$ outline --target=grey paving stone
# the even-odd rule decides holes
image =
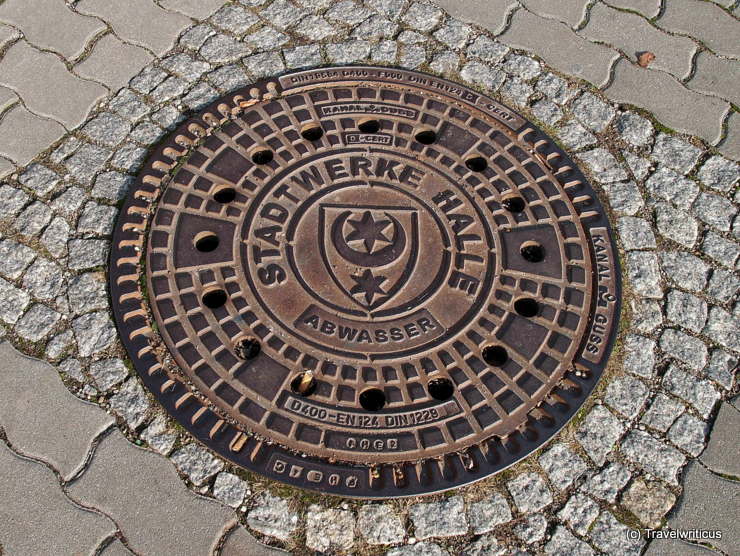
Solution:
[[[623,112],[617,115],[615,122],[615,126],[621,137],[627,142],[634,146],[639,147],[645,146],[650,144],[654,135],[654,129],[652,123],[645,118],[631,112]]]
[[[683,327],[691,331],[698,333],[702,331],[707,320],[708,312],[707,302],[693,295],[677,290],[672,290],[668,292],[666,299],[666,316],[668,321],[672,323]]]
[[[119,384],[128,377],[128,370],[124,363],[121,359],[112,358],[93,362],[90,366],[89,372],[95,383],[101,391],[106,391]]]
[[[35,163],[29,166],[19,177],[19,182],[38,196],[44,197],[53,190],[57,185],[61,178],[56,172],[41,164]]]
[[[115,539],[104,547],[100,554],[103,556],[132,556],[133,554],[119,539]]]
[[[250,83],[251,79],[241,65],[231,64],[222,67],[207,74],[208,80],[222,91],[230,91],[239,87],[244,86]],[[189,94],[193,94],[198,87],[196,86]],[[213,96],[217,96],[216,92]]]
[[[430,64],[430,68],[437,73],[446,74],[458,70],[460,63],[460,56],[454,52],[448,51],[435,55]],[[396,50],[394,47],[392,58],[395,59]],[[395,45],[395,43],[388,41],[391,44]]]
[[[663,292],[661,288],[659,268],[657,256],[653,253],[649,252],[629,252],[626,258],[628,277],[636,293],[644,297],[659,299],[663,297]]]
[[[547,519],[542,514],[535,514],[527,517],[525,521],[521,522],[513,527],[514,534],[522,541],[528,544],[532,544],[540,542],[545,536],[548,525]]]
[[[168,73],[160,68],[152,66],[147,66],[137,75],[130,81],[131,88],[138,92],[145,94],[149,93],[166,78],[168,77]]]
[[[462,496],[453,496],[441,501],[415,504],[409,508],[409,518],[413,524],[415,537],[421,540],[436,537],[450,537],[465,534],[469,527]]]
[[[373,62],[380,63],[382,62],[391,63],[395,62],[398,48],[396,42],[392,41],[382,41],[374,46],[371,51],[371,59]],[[457,71],[459,64],[459,58],[452,53],[449,53],[449,62],[445,61],[445,67],[447,67],[449,71]],[[438,71],[433,64],[430,64],[433,70]]]
[[[183,104],[189,108],[195,110],[203,108],[218,97],[219,94],[217,90],[205,83],[200,83],[193,88],[182,100]],[[233,72],[229,71],[229,75],[233,75]]]
[[[707,430],[707,424],[693,416],[688,414],[683,414],[674,422],[667,434],[667,438],[675,445],[687,452],[694,457],[698,456],[704,449]]]
[[[625,370],[645,378],[651,378],[653,374],[653,368],[655,361],[654,349],[655,347],[655,341],[646,337],[630,334],[624,339],[624,348],[625,352],[623,365]]]
[[[113,112],[130,121],[135,122],[148,113],[150,109],[146,102],[143,99],[130,89],[122,89],[108,104],[108,108]]]
[[[287,541],[297,531],[299,515],[290,509],[288,500],[274,495],[266,491],[255,499],[252,507],[247,514],[247,523],[253,529],[263,534]]]
[[[715,155],[707,160],[702,166],[698,172],[698,176],[702,183],[709,187],[722,192],[728,192],[740,179],[740,165],[721,156]]]
[[[695,182],[680,175],[671,169],[665,168],[658,168],[650,177],[646,182],[646,186],[650,195],[656,199],[672,203],[680,207],[688,207],[698,195],[699,189]]]
[[[684,556],[709,556],[712,554],[716,555],[717,552],[692,543],[685,542],[677,539],[663,538],[652,540],[643,556],[673,556],[677,554]]]
[[[209,37],[215,34],[215,29],[207,24],[199,24],[189,29],[180,37],[179,44],[187,48],[194,50],[198,50]]]
[[[251,48],[247,45],[239,42],[229,36],[218,34],[208,38],[200,49],[200,54],[208,61],[212,63],[223,63],[235,61],[251,52]]]
[[[480,35],[466,48],[466,55],[469,57],[474,57],[490,63],[500,62],[510,49],[506,46],[484,35]]]
[[[628,482],[631,476],[629,469],[623,465],[615,462],[608,465],[604,470],[590,478],[583,485],[582,490],[599,499],[604,500],[610,503],[614,503],[618,494]]]
[[[687,290],[697,292],[704,291],[707,284],[707,278],[709,271],[709,266],[699,258],[688,253],[680,252],[662,252],[659,254],[661,266],[667,278],[675,285]]]
[[[83,144],[74,154],[63,163],[76,180],[82,184],[85,184],[94,177],[97,172],[101,170],[104,165],[111,156],[113,152],[106,148],[89,144]]]
[[[99,174],[95,179],[92,193],[93,197],[105,199],[111,201],[118,201],[124,198],[134,180],[132,177],[118,172],[111,171]]]
[[[513,0],[475,0],[464,2],[460,2],[456,0],[435,0],[435,4],[442,8],[448,13],[454,17],[463,21],[477,25],[489,30],[494,34],[498,34],[505,28],[507,19],[510,13],[518,4]]]
[[[703,243],[702,250],[705,254],[714,259],[724,266],[734,268],[740,254],[740,247],[735,243],[711,231],[706,234]]]
[[[354,39],[366,40],[384,38],[391,38],[395,36],[398,30],[398,25],[379,15],[373,15],[354,30],[351,36]]]
[[[578,26],[586,16],[587,7],[589,3],[588,0],[564,0],[555,4],[546,0],[522,0],[521,3],[529,10],[540,16],[560,21],[574,28]]]
[[[608,0],[607,3],[615,7],[630,10],[639,13],[649,19],[655,17],[659,14],[661,6],[661,0]]]
[[[80,356],[86,357],[102,351],[111,345],[114,341],[116,337],[116,332],[112,322],[107,312],[99,311],[81,316],[72,321],[72,327],[74,331],[78,346]]]
[[[442,19],[444,12],[432,4],[420,2],[413,2],[402,17],[402,21],[412,28],[422,32],[429,31],[438,25]]]
[[[20,105],[16,105],[4,114],[0,122],[0,136],[4,138],[0,147],[0,154],[16,164],[21,166],[26,164],[41,151],[48,147],[65,133],[64,127],[60,124],[49,119],[39,117],[33,114]]]
[[[141,438],[152,448],[163,455],[169,455],[172,451],[177,440],[178,436],[175,432],[169,429],[166,418],[161,414],[156,416],[153,420],[141,434]]]
[[[662,393],[658,393],[641,419],[642,423],[661,432],[666,432],[677,418],[684,410],[684,405]]]
[[[688,77],[692,70],[692,59],[697,49],[696,45],[690,38],[670,35],[657,29],[641,16],[612,8],[604,4],[596,3],[589,12],[588,24],[577,32],[592,41],[608,44],[622,51],[630,59],[635,63],[640,52],[649,51],[656,55],[650,65],[651,69],[662,70],[682,80]]]
[[[591,459],[598,465],[604,465],[607,456],[623,433],[625,428],[619,419],[603,406],[597,405],[590,412],[576,432],[576,439]]]
[[[48,52],[43,52],[33,48],[23,41],[19,41],[8,50],[0,62],[0,83],[14,90],[23,98],[25,105],[36,114],[54,119],[70,129],[82,123],[93,103],[106,94],[105,88],[98,84],[83,80],[70,73],[58,57]],[[44,86],[44,83],[54,83],[53,87]],[[33,72],[28,72],[27,67],[35,67]]]
[[[662,383],[665,389],[692,405],[704,418],[708,418],[714,406],[720,397],[720,394],[711,382],[707,380],[701,379],[682,370],[675,364],[672,363],[664,375]]]
[[[530,84],[523,81],[517,77],[508,77],[500,89],[501,94],[518,106],[525,107],[528,103],[529,97],[533,94],[534,90]]]
[[[657,137],[655,144],[652,151],[652,157],[658,164],[672,169],[682,174],[687,174],[695,165],[702,153],[701,149],[682,139],[661,132]]]
[[[635,331],[641,333],[649,333],[653,331],[663,323],[663,317],[660,304],[656,301],[642,298],[635,298],[630,301],[630,306],[633,312],[632,320],[632,324]]]
[[[687,86],[694,90],[705,94],[718,96],[735,104],[740,104],[740,94],[736,87],[738,76],[740,72],[740,65],[739,61],[721,58],[707,51],[700,51],[695,60],[696,69],[692,78],[688,81]]]
[[[101,542],[116,531],[115,525],[106,517],[76,506],[63,494],[57,479],[49,469],[38,463],[17,457],[4,443],[0,442],[0,463],[5,477],[0,483],[0,519],[3,525],[0,535],[0,543],[7,554],[92,554]]]
[[[0,20],[13,25],[17,28],[22,30],[25,38],[34,45],[45,50],[53,50],[69,60],[74,59],[82,54],[88,41],[105,28],[102,21],[92,18],[82,16],[74,12],[62,3],[49,3],[42,0],[28,0],[22,3],[16,2],[6,2],[0,5]]]
[[[61,333],[53,337],[47,344],[45,352],[45,358],[49,360],[55,360],[60,358],[70,348],[74,341],[74,333],[70,330],[66,330]]]
[[[570,486],[573,482],[587,471],[587,466],[583,459],[577,455],[564,444],[560,443],[554,445],[538,459],[540,465],[548,475],[551,483],[557,488],[562,490]]]
[[[63,256],[67,250],[67,242],[71,229],[63,217],[56,217],[49,225],[41,238],[41,243],[53,256],[58,257]]]
[[[198,496],[189,491],[180,479],[171,463],[164,458],[151,452],[137,448],[127,441],[119,431],[115,430],[98,445],[90,465],[78,480],[69,486],[70,496],[84,504],[98,508],[113,518],[134,551],[147,554],[170,553],[173,547],[187,546],[194,553],[203,554],[210,553],[217,539],[221,537],[223,528],[232,515],[232,511],[218,503]],[[136,477],[136,488],[132,488],[131,477]]]
[[[701,462],[714,472],[736,477],[740,477],[740,462],[736,456],[737,431],[740,424],[740,412],[734,407],[728,403],[722,403],[712,428],[708,446],[700,458]]]
[[[261,12],[262,17],[267,21],[279,28],[283,29],[291,26],[307,14],[305,10],[286,0],[279,0],[270,4],[266,9]]]
[[[12,42],[20,38],[21,34],[18,30],[8,25],[0,23],[0,49],[3,49]]]
[[[6,220],[10,220],[17,216],[21,210],[28,202],[30,198],[26,193],[19,189],[14,188],[6,184],[2,184],[0,187],[0,196],[3,200],[3,202],[0,206],[0,219]]]
[[[499,493],[497,492],[477,502],[470,503],[468,514],[472,533],[478,535],[490,532],[498,525],[506,523],[512,520],[512,515],[507,500]]]
[[[69,268],[75,270],[82,270],[101,266],[105,264],[108,250],[108,242],[104,240],[92,239],[77,239],[69,241],[69,254],[68,264]]]
[[[427,54],[425,48],[420,45],[403,45],[400,51],[399,58],[399,65],[407,69],[416,69],[427,61]]]
[[[497,90],[501,85],[505,79],[505,73],[488,65],[475,61],[467,63],[460,72],[461,77],[466,80],[486,87],[491,90]]]
[[[138,428],[146,419],[151,405],[147,396],[140,384],[135,378],[130,378],[123,385],[117,393],[110,398],[110,407],[117,414],[133,429]],[[184,451],[182,457],[189,455],[191,451],[189,449]],[[187,466],[190,462],[185,460],[182,465]],[[204,472],[204,470],[200,470],[193,473]],[[176,462],[179,468],[180,463]]]
[[[544,547],[545,554],[549,556],[592,556],[594,553],[593,549],[586,543],[580,540],[573,535],[563,526],[557,526],[549,541]]]
[[[327,509],[315,504],[308,507],[306,518],[306,546],[321,553],[347,551],[353,547],[355,536],[355,517],[351,511],[336,509]]]
[[[191,443],[186,445],[173,454],[171,458],[180,471],[186,475],[196,486],[200,486],[222,470],[224,466],[223,462],[219,459],[215,457],[207,450],[197,443]]]
[[[702,192],[694,202],[693,209],[699,218],[708,224],[722,231],[729,231],[737,210],[732,202],[718,195]]]
[[[645,219],[627,216],[620,218],[617,222],[617,227],[622,244],[625,250],[655,249],[656,245],[655,238],[649,222]]]
[[[173,129],[176,124],[185,119],[185,116],[178,109],[171,105],[167,105],[151,115],[152,120],[165,129]]]
[[[214,26],[220,29],[234,34],[240,36],[259,21],[258,17],[241,6],[233,4],[227,4],[214,13],[210,19]]]
[[[730,313],[719,307],[715,306],[711,308],[706,326],[703,333],[721,345],[737,352],[740,352],[740,318],[735,317]]]
[[[231,473],[226,472],[222,472],[217,475],[213,485],[213,491],[214,497],[232,508],[238,508],[242,503],[247,492],[247,483],[239,477]]]
[[[575,121],[571,121],[557,130],[557,133],[563,143],[571,149],[578,150],[596,144],[596,137],[582,125]]]
[[[277,48],[283,45],[289,41],[289,37],[287,35],[269,27],[263,27],[257,31],[246,36],[245,40],[250,44],[258,51],[268,50]]]
[[[617,102],[634,105],[646,109],[651,112],[664,124],[678,131],[697,135],[712,144],[718,143],[722,135],[722,124],[729,107],[727,102],[716,98],[693,92],[686,88],[674,78],[666,73],[638,67],[625,59],[620,59],[614,67],[612,83],[603,91],[607,97]]]
[[[372,12],[368,9],[358,4],[351,0],[343,0],[333,4],[325,15],[328,19],[337,21],[351,25],[359,24],[371,16]]]
[[[604,395],[604,401],[612,408],[627,418],[632,418],[636,416],[644,404],[649,394],[649,389],[643,382],[636,378],[626,375],[614,379],[610,382]]]
[[[502,67],[507,73],[520,77],[523,80],[530,80],[540,74],[542,70],[540,62],[528,56],[514,53],[508,53]]]
[[[619,182],[607,184],[604,188],[607,194],[611,208],[618,214],[633,216],[644,204],[641,194],[635,183],[631,181]]]
[[[153,59],[151,55],[141,47],[125,43],[112,34],[107,34],[97,41],[90,54],[79,63],[74,66],[75,73],[81,77],[99,82],[108,86],[111,90],[115,91],[127,84],[131,78]]]
[[[451,553],[434,543],[428,542],[420,542],[415,544],[392,549],[393,550],[388,551],[385,556],[447,556]]]
[[[76,215],[77,210],[81,207],[87,196],[86,192],[80,187],[74,185],[69,187],[57,197],[53,199],[49,206],[57,213],[74,219]]]
[[[113,419],[98,407],[81,401],[68,392],[53,367],[44,362],[26,357],[18,352],[8,342],[1,342],[0,347],[0,396],[0,423],[12,445],[25,454],[50,464],[67,480],[83,467],[93,439],[113,423]]]
[[[160,0],[159,4],[164,8],[171,11],[176,11],[190,17],[197,19],[204,19],[224,3],[220,0]]]
[[[10,279],[17,279],[33,261],[37,254],[30,248],[24,245],[9,239],[0,241],[0,274]]]
[[[663,351],[669,355],[685,363],[695,370],[701,370],[707,362],[707,349],[704,343],[700,340],[675,329],[666,329],[661,336],[660,341],[660,346]]]
[[[586,534],[589,528],[599,513],[599,506],[593,500],[581,493],[577,493],[570,497],[561,511],[557,514],[560,519],[572,527],[574,531],[582,535]]]
[[[665,5],[662,13],[656,22],[657,25],[669,31],[690,36],[698,39],[716,53],[735,58],[740,58],[740,44],[734,39],[740,32],[740,23],[713,3],[696,0],[673,0]]]
[[[519,511],[523,513],[528,513],[540,510],[551,503],[553,499],[550,491],[542,477],[535,473],[530,472],[521,474],[506,483],[509,491]]]
[[[641,181],[647,176],[651,169],[651,165],[648,159],[635,155],[628,151],[623,151],[622,153],[629,168],[636,179]]]
[[[78,223],[77,231],[85,237],[96,236],[107,236],[111,234],[117,213],[118,209],[114,207],[103,205],[91,201],[86,203],[80,216]]]
[[[150,94],[157,102],[163,102],[180,96],[188,89],[188,83],[184,80],[174,76],[166,79],[155,88]]]
[[[226,538],[220,553],[221,556],[270,556],[287,553],[283,551],[261,544],[242,526],[236,525]]]
[[[734,379],[737,372],[738,358],[725,351],[717,349],[712,351],[709,363],[706,369],[707,376],[711,378],[728,390],[732,389]]]
[[[147,155],[147,150],[136,145],[130,142],[127,142],[120,146],[117,150],[110,162],[111,166],[130,172],[137,172],[142,165]]]
[[[575,101],[572,106],[573,114],[585,125],[593,131],[600,132],[604,130],[614,117],[616,113],[615,109],[595,95],[591,93],[585,93]]]
[[[557,21],[540,17],[526,10],[518,10],[512,16],[510,26],[498,39],[505,44],[533,52],[559,71],[585,80],[599,87],[603,86],[609,81],[611,64],[619,57],[617,52],[607,47],[595,44],[577,36],[565,25]]]
[[[43,339],[54,327],[61,317],[59,313],[44,305],[40,304],[34,304],[29,309],[17,323],[15,327],[15,331],[17,335],[24,339],[32,342],[36,342]]]
[[[257,79],[267,77],[279,73],[285,69],[281,57],[276,53],[264,53],[262,54],[257,54],[244,58],[243,61],[248,71]]]
[[[649,527],[655,528],[659,527],[662,518],[674,505],[676,498],[670,491],[657,482],[648,483],[642,479],[637,479],[630,487],[622,497],[622,505],[629,511],[639,519],[641,523]]]
[[[60,363],[58,367],[59,371],[71,378],[81,383],[86,381],[86,377],[82,370],[82,366],[79,360],[69,357]]]
[[[684,474],[682,496],[676,509],[667,520],[667,527],[678,530],[698,529],[728,531],[733,531],[737,521],[737,516],[740,511],[740,486],[737,482],[725,480],[710,472],[697,462],[690,462]],[[740,542],[734,534],[723,534],[721,539],[715,537],[710,540],[711,544],[728,554],[737,554],[740,550]]]
[[[382,545],[397,544],[403,542],[405,535],[405,529],[402,521],[390,504],[366,504],[358,507],[358,530],[366,542],[371,545]]]
[[[627,436],[622,443],[621,452],[630,460],[641,466],[645,471],[658,478],[673,484],[678,484],[678,473],[685,463],[686,459],[679,451],[669,446],[660,440],[643,431],[633,430]]]
[[[590,170],[596,181],[603,183],[607,183],[627,180],[628,176],[625,170],[608,150],[599,147],[588,151],[580,153],[578,156]]]
[[[30,238],[38,235],[51,220],[53,215],[51,209],[44,203],[37,201],[28,206],[24,210],[16,219],[14,223],[14,227],[23,238]]]
[[[98,16],[111,25],[117,36],[128,42],[148,48],[158,55],[162,54],[168,50],[180,32],[191,24],[190,19],[182,15],[164,10],[152,2],[145,0],[131,0],[123,6],[113,0],[80,0],[75,6],[80,13]],[[141,22],[151,22],[142,26]]]
[[[51,153],[50,158],[54,163],[61,163],[74,153],[81,143],[79,139],[73,136],[71,136],[66,138],[56,150]]]

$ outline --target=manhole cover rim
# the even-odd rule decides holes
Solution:
[[[506,468],[529,454],[556,434],[580,408],[600,378],[601,371],[579,379],[580,394],[566,389],[558,393],[570,402],[568,410],[557,416],[557,423],[547,428],[539,421],[531,423],[529,434],[535,433],[532,440],[519,433],[511,434],[508,441],[520,445],[515,451],[498,455],[490,462],[482,452],[474,454],[477,469],[466,469],[464,461],[452,454],[445,458],[426,462],[438,469],[428,471],[432,475],[450,476],[447,484],[424,487],[421,480],[397,486],[393,480],[394,471],[390,469],[390,477],[380,477],[380,489],[366,488],[361,494],[346,485],[346,476],[336,484],[310,484],[303,475],[299,483],[282,472],[276,472],[276,458],[282,455],[286,465],[296,466],[295,453],[266,439],[251,438],[243,434],[226,420],[222,420],[200,406],[200,401],[184,386],[164,374],[153,357],[154,353],[141,330],[132,324],[144,316],[139,312],[151,310],[147,298],[139,300],[131,288],[131,266],[139,263],[138,257],[134,261],[131,249],[138,246],[144,258],[144,235],[138,231],[150,216],[151,191],[183,149],[186,142],[181,138],[191,136],[192,124],[197,123],[206,129],[222,117],[220,112],[237,98],[248,99],[257,88],[262,95],[274,92],[275,78],[266,79],[222,97],[178,126],[150,156],[133,185],[121,211],[115,230],[110,258],[111,262],[110,284],[116,322],[127,350],[139,374],[148,387],[179,423],[206,445],[236,464],[272,478],[307,488],[358,498],[383,498],[391,496],[411,496],[445,490],[473,482]],[[348,66],[336,68],[323,68],[317,71],[338,70],[389,70],[422,76],[464,90],[463,94],[482,96],[465,86],[429,75],[390,68]],[[616,247],[608,220],[603,211],[598,224],[607,230],[614,265],[613,282],[618,293],[621,287]],[[550,138],[544,149],[561,154],[556,161],[561,167],[571,165],[573,178],[588,183],[566,154],[553,145]],[[603,370],[615,340],[618,326],[615,319],[606,341],[601,361]],[[349,462],[329,465],[356,473],[359,468],[366,476],[370,467]],[[530,126],[538,137],[546,137],[531,123],[523,119],[519,132]],[[614,318],[618,319],[621,308],[621,299],[618,295],[612,306]],[[402,463],[406,477],[414,474],[413,463]],[[325,466],[327,462],[316,457],[316,465]],[[137,275],[134,290],[138,289],[139,279]],[[122,294],[127,301],[117,303]],[[475,448],[476,440],[468,442]]]

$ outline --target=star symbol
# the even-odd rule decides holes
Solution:
[[[348,222],[354,229],[346,238],[346,242],[355,241],[363,241],[366,252],[371,253],[377,241],[389,243],[391,240],[386,237],[383,232],[392,223],[386,219],[376,221],[369,211],[365,211],[360,220],[348,220]]]
[[[376,294],[383,295],[387,293],[380,287],[387,279],[383,276],[374,276],[370,269],[366,269],[362,275],[352,275],[351,277],[356,283],[349,292],[353,295],[363,294],[368,305],[372,303],[373,299]]]

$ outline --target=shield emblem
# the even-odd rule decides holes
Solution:
[[[340,290],[355,304],[368,311],[377,309],[391,301],[401,289],[414,270],[418,255],[419,227],[417,209],[408,207],[327,204],[319,206],[319,246],[326,270]]]

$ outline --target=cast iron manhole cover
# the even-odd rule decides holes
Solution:
[[[141,377],[167,410],[201,442],[243,467],[289,484],[354,497],[406,496],[444,490],[486,477],[529,454],[559,430],[578,409],[601,376],[615,336],[620,302],[619,269],[605,211],[578,168],[544,134],[509,108],[458,84],[416,72],[376,67],[332,67],[289,74],[230,94],[181,125],[152,156],[129,195],[117,226],[111,260],[111,290],[122,339]]]

